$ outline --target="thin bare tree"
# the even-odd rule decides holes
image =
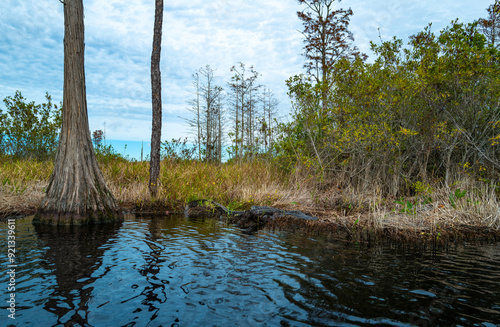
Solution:
[[[151,61],[151,74],[152,96],[152,125],[151,148],[149,189],[152,197],[156,197],[158,188],[160,169],[161,128],[162,124],[162,112],[161,89],[160,57],[161,51],[162,28],[163,14],[163,0],[156,0],[155,5],[155,16],[153,42]]]
[[[262,115],[260,127],[260,132],[262,135],[263,142],[265,152],[268,152],[271,148],[274,141],[274,135],[277,116],[277,108],[279,101],[275,98],[273,93],[270,89],[264,88],[262,95],[260,99],[262,106]]]
[[[259,75],[260,74],[253,69],[252,65],[248,72],[244,64],[240,62],[239,67],[233,66],[230,71],[235,73],[231,78],[231,82],[229,84],[230,90],[232,91],[231,95],[233,108],[232,109],[234,117],[234,131],[232,132],[233,140],[233,155],[241,159],[245,153],[245,149],[249,148],[253,141],[249,138],[253,129],[252,124],[254,124],[252,111],[255,100],[252,96],[251,93],[256,91],[258,87],[255,82]],[[249,71],[250,76],[247,75]]]
[[[483,34],[487,37],[488,42],[494,47],[498,47],[500,39],[500,0],[495,0],[494,4],[490,5],[487,9],[488,14],[488,18],[482,18],[478,20],[479,25],[482,29]]]

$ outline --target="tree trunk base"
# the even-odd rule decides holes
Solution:
[[[123,220],[124,216],[122,212],[118,210],[116,211],[112,210],[104,211],[97,211],[87,212],[83,214],[79,213],[61,213],[54,210],[38,210],[33,219],[33,224],[54,225],[79,225],[102,224],[112,223]]]

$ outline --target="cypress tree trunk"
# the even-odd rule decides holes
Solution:
[[[54,163],[54,168],[46,194],[40,205],[33,223],[56,224],[81,224],[112,221],[121,218],[116,201],[107,186],[99,169],[92,144],[90,135],[87,112],[85,77],[84,66],[84,20],[82,0],[64,0],[65,35],[64,40],[64,80],[62,126],[59,141],[58,151]]]
[[[163,0],[156,0],[155,11],[155,17],[152,54],[151,59],[151,73],[152,95],[152,127],[151,148],[149,189],[152,197],[156,197],[157,193],[160,169],[160,156],[161,136],[162,114],[161,87],[160,57],[161,49],[162,28],[163,10]]]

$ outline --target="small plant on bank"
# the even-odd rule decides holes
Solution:
[[[451,206],[456,209],[456,202],[460,199],[466,196],[467,190],[456,189],[454,193],[450,193],[449,197],[450,203]]]
[[[400,200],[396,200],[395,202],[400,205],[404,207],[398,211],[401,213],[405,213],[413,215],[416,213],[416,209],[414,204],[410,201],[408,200],[404,200],[402,197]]]

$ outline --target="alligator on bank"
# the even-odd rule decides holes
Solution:
[[[252,206],[250,210],[240,211],[233,211],[214,201],[210,200],[196,200],[188,203],[185,207],[184,215],[189,218],[203,218],[208,217],[226,220],[231,223],[244,230],[244,232],[251,233],[256,231],[267,225],[277,224],[280,222],[300,221],[305,222],[318,220],[318,218],[307,215],[300,211],[296,211],[282,210],[277,208],[264,206]]]

